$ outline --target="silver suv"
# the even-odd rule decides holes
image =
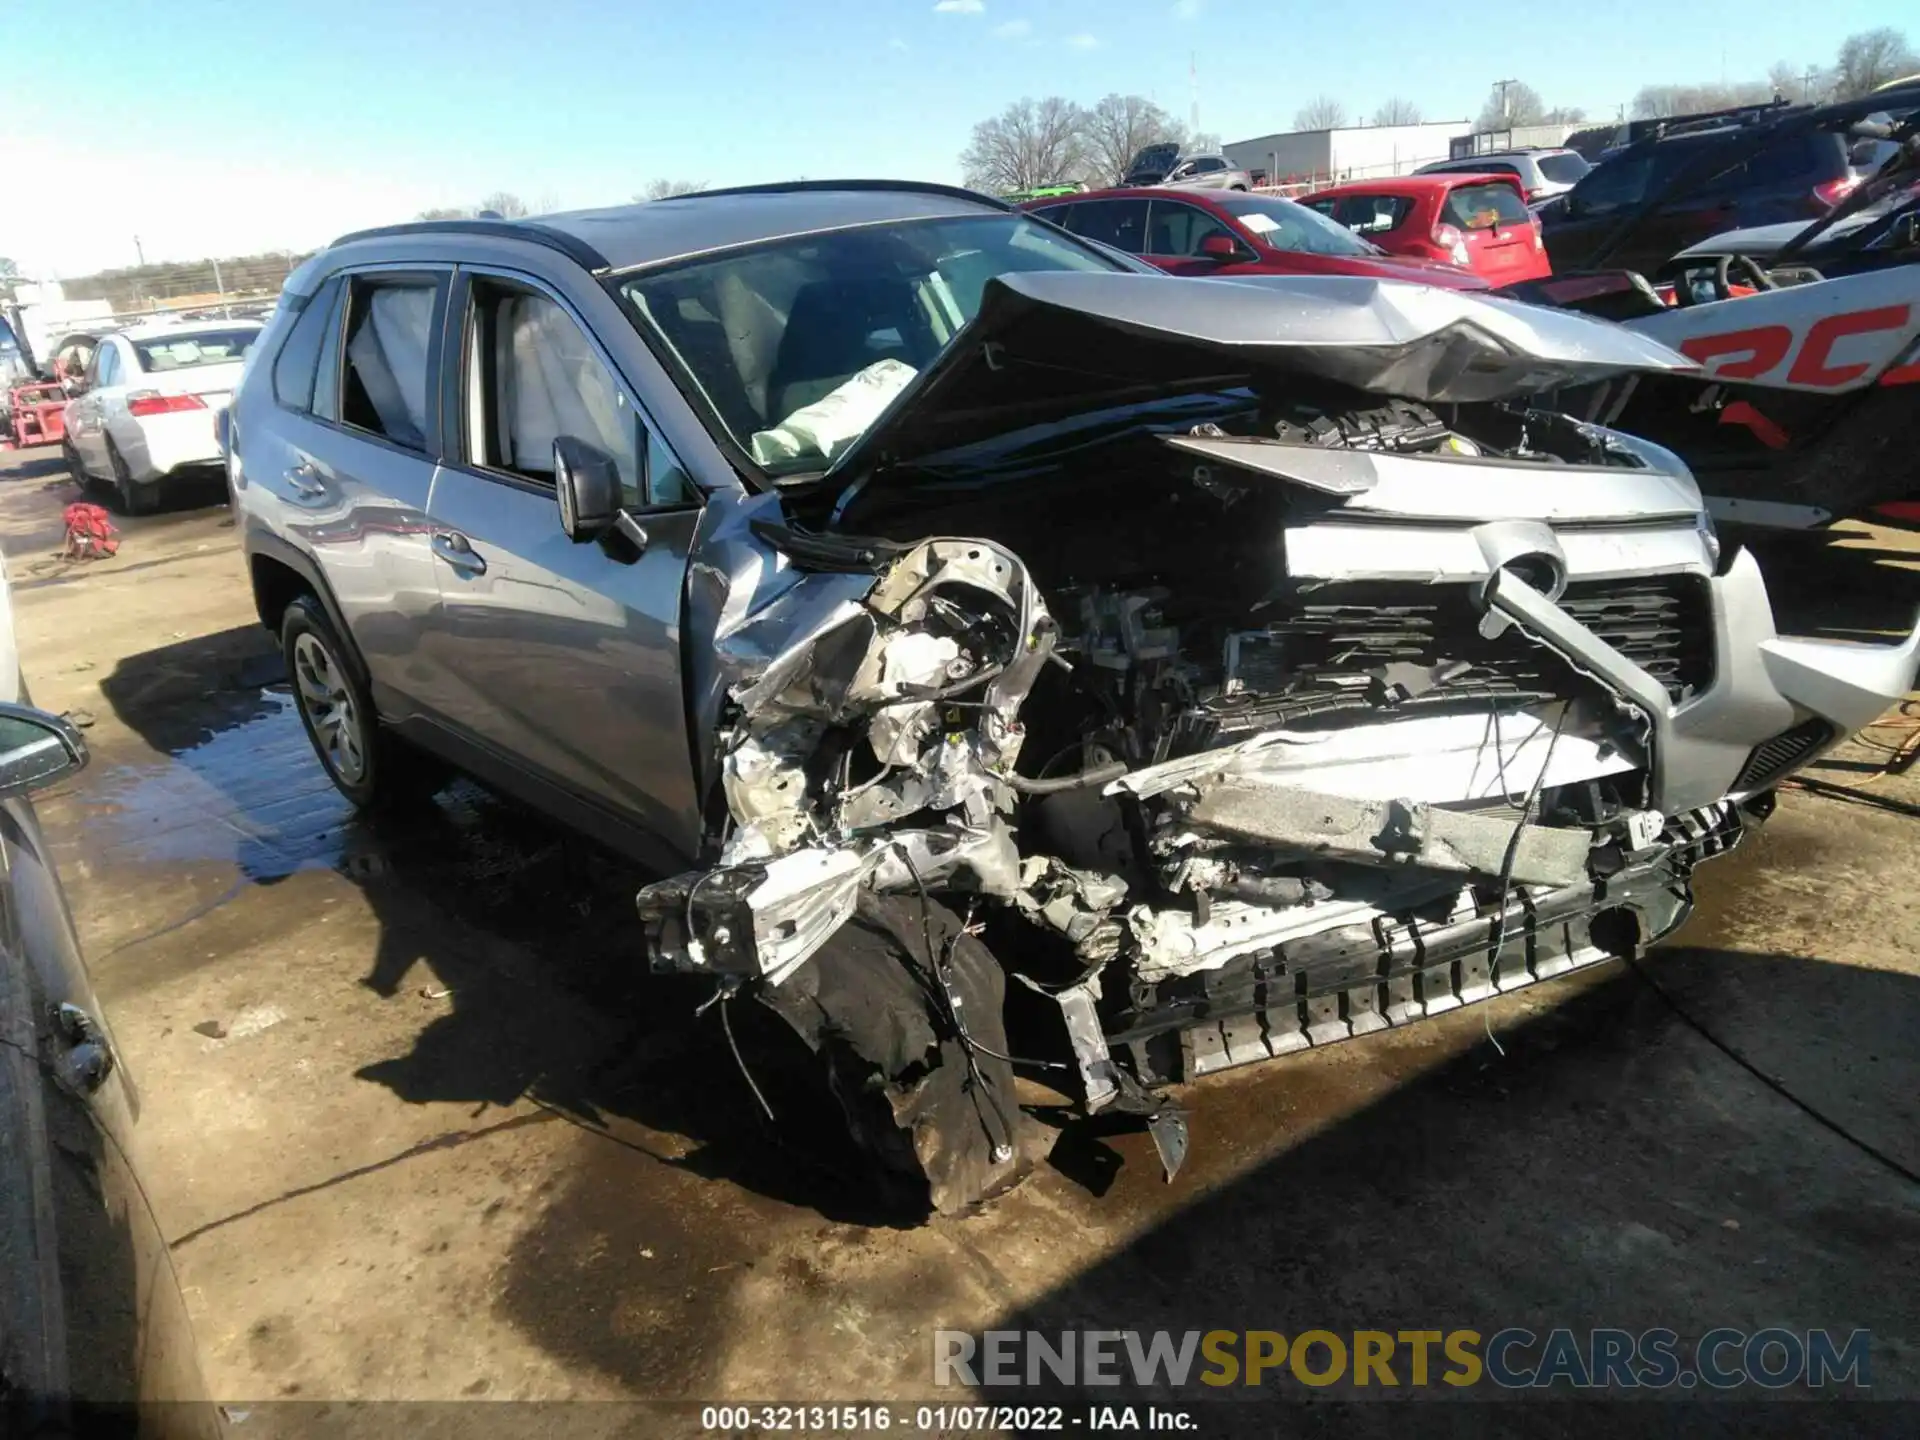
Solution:
[[[1779,638],[1754,560],[1720,553],[1692,478],[1668,451],[1531,405],[1529,394],[1688,362],[1620,327],[1466,294],[1353,277],[1194,280],[1138,273],[1037,218],[943,187],[841,181],[730,191],[532,221],[435,222],[346,236],[297,270],[229,412],[229,476],[261,619],[281,637],[306,729],[335,784],[364,805],[426,785],[428,751],[623,849],[662,878],[639,890],[637,936],[655,968],[710,978],[715,1002],[761,1001],[813,1046],[856,1135],[923,1205],[961,1206],[1015,1179],[1027,1161],[1003,1015],[1010,973],[1057,1017],[1058,1055],[1087,1109],[1138,1115],[1171,1171],[1186,1148],[1174,1081],[1404,1023],[1649,944],[1687,916],[1692,870],[1767,813],[1771,787],[1908,691],[1920,650]]]
[[[1529,204],[1538,204],[1570,191],[1577,182],[1594,167],[1578,152],[1566,148],[1552,149],[1539,148],[1492,151],[1423,165],[1413,172],[1419,175],[1462,172],[1510,174],[1517,176]]]

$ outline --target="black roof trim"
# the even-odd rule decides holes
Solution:
[[[479,236],[516,239],[546,246],[564,254],[590,271],[599,272],[612,268],[607,258],[591,245],[571,234],[533,221],[519,220],[495,220],[475,218],[408,222],[360,230],[340,236],[332,242],[333,247],[368,239],[440,234]]]
[[[1018,207],[997,197],[961,187],[931,182],[873,179],[814,180],[808,179],[705,190],[669,198],[677,200],[695,201],[709,197],[740,196],[745,195],[840,191],[921,193],[948,196],[1011,212],[1017,211]]]

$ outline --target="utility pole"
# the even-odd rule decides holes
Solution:
[[[1502,124],[1507,130],[1511,128],[1509,101],[1509,88],[1519,82],[1515,79],[1510,79],[1495,80],[1494,85],[1500,93],[1500,111]]]
[[[1815,67],[1808,66],[1803,74],[1802,102],[1810,104],[1813,99],[1812,85],[1817,72]]]
[[[145,267],[144,253],[140,238],[137,234],[132,237],[136,250],[139,265]]]
[[[1189,123],[1190,135],[1198,135],[1200,123],[1199,114],[1199,98],[1197,80],[1197,68],[1195,52],[1190,51],[1190,118]]]

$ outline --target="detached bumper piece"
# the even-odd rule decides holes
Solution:
[[[1465,890],[1422,912],[1309,937],[1159,986],[1155,1008],[1133,1016],[1107,1040],[1112,1052],[1127,1051],[1145,1084],[1180,1081],[1417,1021],[1615,958],[1633,955],[1676,929],[1692,911],[1691,871],[1698,862],[1725,853],[1741,841],[1748,817],[1729,803],[1673,819],[1659,840],[1658,859],[1627,867],[1604,881],[1551,889],[1514,887],[1502,920]]]

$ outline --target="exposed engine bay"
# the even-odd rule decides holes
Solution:
[[[747,540],[784,579],[762,604],[738,607],[718,644],[738,662],[719,702],[714,751],[726,811],[709,865],[648,887],[638,899],[656,967],[707,974],[791,1014],[799,993],[820,1013],[836,937],[894,896],[894,929],[967,1066],[1012,1064],[1002,1032],[951,980],[964,943],[1056,1010],[1084,1109],[1143,1116],[1171,1176],[1187,1142],[1169,1083],[1420,1018],[1650,944],[1686,918],[1691,870],[1768,812],[1771,787],[1906,692],[1920,646],[1846,648],[1779,638],[1752,559],[1721,556],[1690,477],[1672,455],[1602,428],[1508,403],[1389,400],[1337,381],[1291,376],[1196,400],[953,463],[914,462],[841,496],[825,521],[803,502],[764,506]],[[980,1164],[941,1172],[920,1143],[938,1206],[967,1204],[1013,1176],[1011,1102],[979,1117]]]

